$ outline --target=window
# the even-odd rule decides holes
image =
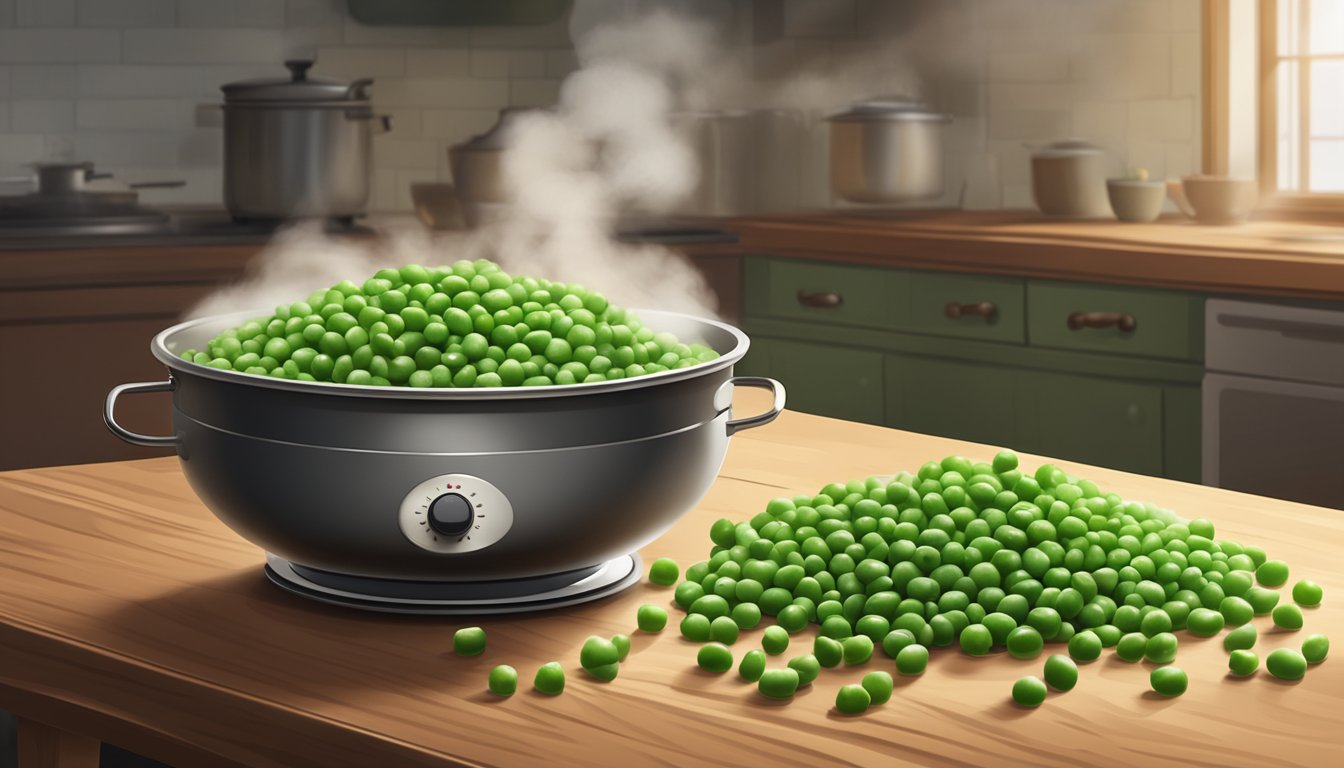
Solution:
[[[1344,0],[1261,0],[1259,16],[1259,114],[1258,167],[1261,186],[1269,203],[1284,206],[1344,206]]]

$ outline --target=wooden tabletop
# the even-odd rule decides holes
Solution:
[[[880,652],[865,667],[830,669],[788,704],[768,702],[732,673],[716,677],[694,667],[695,646],[670,629],[654,637],[633,631],[636,608],[643,602],[671,606],[671,590],[642,583],[606,601],[544,614],[475,619],[490,635],[486,654],[468,659],[451,655],[451,634],[463,620],[377,615],[306,602],[268,584],[261,573],[262,553],[217,522],[190,492],[174,458],[0,473],[0,705],[35,725],[99,738],[181,766],[405,766],[558,764],[1005,765],[1326,765],[1344,749],[1344,660],[1331,658],[1294,685],[1269,678],[1229,679],[1220,640],[1182,636],[1178,664],[1190,673],[1190,692],[1175,700],[1148,693],[1148,665],[1119,662],[1111,652],[1082,668],[1080,685],[1032,712],[1018,708],[1008,698],[1013,679],[1040,671],[1041,661],[1016,661],[1002,654],[976,660],[951,649],[935,650],[926,675],[901,679],[893,700],[857,718],[833,711],[835,691],[871,669],[895,670]],[[923,461],[956,453],[987,460],[989,447],[787,412],[775,424],[735,436],[719,479],[699,507],[642,553],[646,562],[667,555],[687,565],[708,555],[707,527],[717,517],[749,518],[774,496],[814,491],[826,482],[915,468]],[[1343,517],[1335,511],[1061,462],[1062,466],[1128,498],[1148,500],[1216,523],[1219,536],[1258,544],[1325,588],[1325,606],[1308,611],[1303,632],[1276,633],[1259,617],[1261,655],[1321,631],[1344,643]],[[633,649],[614,683],[598,683],[578,670],[577,651],[587,634],[632,633]],[[529,691],[534,669],[553,659],[567,668],[568,689],[555,699]],[[524,682],[518,694],[502,701],[485,692],[487,671],[500,662],[516,666]],[[760,629],[745,633],[733,650],[736,656],[759,644]],[[788,655],[810,652],[812,629],[794,639]]]
[[[1168,216],[1148,225],[1105,220],[1051,219],[1033,211],[872,211],[864,208],[735,219],[730,226],[740,237],[743,251],[866,264],[1185,289],[1216,293],[1269,295],[1344,300],[1344,228],[1336,224],[1262,220],[1234,226],[1202,226],[1180,216]]]

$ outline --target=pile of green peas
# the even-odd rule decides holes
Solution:
[[[656,333],[628,311],[609,305],[606,298],[579,285],[509,275],[493,262],[482,259],[433,268],[416,265],[380,270],[362,284],[344,281],[292,304],[278,306],[272,316],[252,320],[218,335],[202,350],[186,349],[181,358],[223,370],[295,380],[363,385],[449,388],[571,385],[633,377],[696,365],[719,357],[707,345],[683,343],[670,333]]]
[[[875,646],[895,660],[900,674],[922,674],[931,648],[959,645],[966,654],[982,655],[1001,648],[1020,660],[1038,658],[1047,643],[1065,643],[1071,661],[1090,662],[1112,647],[1124,660],[1171,664],[1178,650],[1177,630],[1208,637],[1274,611],[1280,594],[1266,587],[1286,584],[1289,571],[1258,547],[1215,538],[1214,524],[1202,519],[1185,521],[1154,505],[1125,500],[1048,464],[1024,474],[1013,451],[1002,451],[988,464],[953,456],[923,465],[916,473],[830,484],[814,495],[775,499],[748,522],[721,519],[712,524],[710,559],[689,566],[673,597],[686,614],[680,629],[689,640],[731,646],[739,634],[772,615],[767,649],[787,647],[787,637],[817,623],[818,637],[806,664],[788,664],[799,675],[771,674],[755,656],[748,668],[766,696],[782,697],[794,682],[807,685],[810,667],[865,662]],[[1294,606],[1275,615],[1280,626],[1301,626],[1301,613]],[[1294,594],[1308,604],[1320,603],[1319,587],[1309,582]],[[843,711],[859,711],[862,695],[853,686],[845,691]],[[1043,689],[1034,677],[1021,685],[1022,699],[1031,703]],[[1317,640],[1320,658],[1328,646]]]

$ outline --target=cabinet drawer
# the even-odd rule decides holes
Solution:
[[[1025,342],[1025,285],[1021,279],[943,273],[915,272],[908,275],[909,297],[904,316],[898,319],[899,324],[911,332],[1021,344]]]
[[[760,257],[749,260],[747,276],[747,313],[830,324],[888,328],[892,326],[897,297],[904,297],[904,291],[895,292],[895,288],[902,284],[908,274],[885,269],[847,266],[801,261],[765,259]]]
[[[753,336],[749,353],[738,367],[738,372],[748,375],[770,376],[782,382],[786,388],[788,409],[831,417],[877,424],[883,421],[883,385],[882,356],[879,352]]]
[[[1070,460],[1151,475],[1162,475],[1164,470],[1164,425],[1163,390],[1160,385],[1124,382],[1084,376],[1021,370],[1018,374],[1018,422],[1020,447],[1025,450]]]
[[[1198,361],[1203,357],[1203,297],[1178,292],[1038,281],[1030,281],[1027,286],[1028,339],[1031,345],[1117,354]],[[1070,319],[1090,315],[1095,322],[1106,323],[1105,327],[1072,326]],[[1122,330],[1122,325],[1132,321],[1133,330]]]

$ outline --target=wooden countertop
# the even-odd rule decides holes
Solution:
[[[1202,226],[1180,217],[1168,217],[1151,224],[1098,221],[1051,220],[1027,211],[832,211],[737,219],[729,227],[741,235],[743,251],[856,263],[1186,289],[1217,293],[1277,295],[1305,298],[1344,299],[1344,226],[1262,220],[1237,226]]]
[[[833,668],[787,705],[766,702],[734,674],[712,676],[695,669],[695,646],[670,629],[651,637],[634,631],[635,610],[642,603],[671,605],[671,590],[642,583],[606,601],[544,614],[478,620],[490,635],[487,654],[469,660],[451,655],[451,633],[463,620],[374,615],[304,601],[265,583],[261,552],[228,531],[192,495],[173,458],[0,473],[0,706],[26,719],[97,737],[181,766],[641,764],[1058,765],[1326,765],[1344,746],[1344,660],[1331,658],[1294,685],[1267,677],[1229,680],[1220,640],[1182,637],[1179,663],[1192,677],[1188,694],[1168,701],[1147,693],[1147,667],[1104,658],[1082,667],[1079,687],[1027,712],[1009,702],[1011,682],[1041,665],[998,655],[977,660],[950,649],[936,650],[924,677],[899,679],[893,700],[856,719],[833,712],[835,690],[872,669],[893,669],[880,651],[863,669]],[[811,491],[830,481],[906,469],[953,452],[988,459],[987,447],[789,412],[773,425],[735,437],[719,479],[700,506],[642,553],[646,561],[668,555],[687,565],[708,555],[708,525],[719,516],[748,519],[772,496]],[[1344,538],[1341,512],[1061,462],[1109,490],[1214,520],[1220,535],[1258,544],[1325,588],[1325,607],[1307,611],[1306,629],[1299,633],[1262,632],[1257,652],[1299,643],[1308,632],[1325,632],[1344,642],[1344,574],[1337,565]],[[635,646],[614,683],[600,684],[579,672],[576,655],[585,635],[631,632]],[[529,691],[536,666],[559,659],[569,673],[566,692],[555,699]],[[498,662],[515,665],[524,681],[517,696],[502,701],[485,692],[486,673]],[[812,629],[795,638],[789,654],[810,652]],[[759,629],[745,633],[734,654],[759,646]]]

